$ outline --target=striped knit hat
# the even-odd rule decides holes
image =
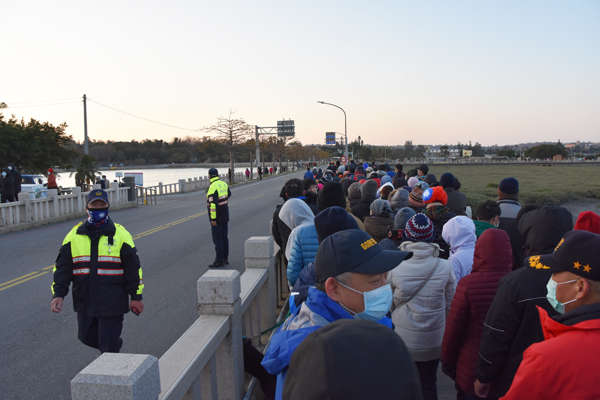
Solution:
[[[430,219],[424,214],[419,213],[409,219],[403,232],[403,238],[406,240],[416,242],[432,242],[435,237],[435,233],[433,225]]]
[[[424,182],[418,182],[414,187],[411,192],[409,196],[408,203],[410,207],[416,208],[425,207],[425,203],[423,202],[422,195],[425,190],[429,188],[428,184]]]

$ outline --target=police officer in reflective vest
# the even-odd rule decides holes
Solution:
[[[211,224],[213,242],[215,246],[216,256],[215,261],[208,266],[212,268],[219,267],[229,264],[228,259],[229,250],[228,233],[229,212],[228,207],[228,200],[231,195],[228,185],[219,179],[218,170],[212,167],[209,171],[209,176],[211,184],[207,192],[207,202],[209,218]]]
[[[132,237],[122,226],[113,222],[109,217],[109,201],[107,193],[103,190],[92,190],[87,197],[87,222],[78,224],[65,237],[53,270],[54,280],[52,286],[53,298],[51,304],[52,312],[59,313],[62,309],[64,297],[68,294],[70,282],[73,282],[72,293],[74,309],[77,313],[79,340],[86,345],[98,349],[103,353],[108,352],[118,353],[123,343],[121,336],[124,316],[130,309],[137,315],[143,311],[142,292],[144,287],[142,279],[142,269]]]

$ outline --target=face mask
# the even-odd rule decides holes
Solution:
[[[9,166],[8,169],[9,171],[12,170],[12,167]]]
[[[6,177],[7,173],[6,175],[6,172],[2,172],[2,177]]]
[[[342,307],[352,314],[354,318],[370,320],[375,322],[381,320],[390,310],[393,299],[393,295],[390,284],[387,284],[375,290],[365,292],[361,292],[349,287],[338,281],[343,286],[353,291],[363,295],[365,308],[363,312],[359,313],[355,313],[346,307],[341,303],[339,303]]]
[[[109,210],[107,206],[106,208],[99,209],[87,210],[88,216],[88,222],[99,227],[101,225],[107,222]]]
[[[556,289],[558,285],[560,285],[575,282],[577,281],[577,279],[565,282],[559,283],[555,282],[551,277],[547,285],[547,298],[550,303],[555,310],[561,314],[564,314],[565,310],[565,305],[574,302],[579,299],[575,299],[564,303],[559,302],[556,297]]]

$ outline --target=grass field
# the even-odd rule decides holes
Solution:
[[[460,190],[467,196],[467,203],[475,211],[478,204],[484,201],[497,198],[497,188],[492,186],[496,185],[505,177],[515,177],[519,182],[521,204],[534,203],[544,205],[557,205],[580,199],[591,198],[600,199],[600,165],[555,165],[549,166],[529,165],[443,165],[430,164],[429,173],[434,173],[438,181],[443,173],[450,172],[458,178],[462,186]]]

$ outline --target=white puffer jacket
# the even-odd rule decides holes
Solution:
[[[428,282],[410,302],[400,307],[399,305],[409,299],[429,274],[436,262],[439,254],[439,245],[431,243],[410,241],[401,243],[400,250],[413,252],[412,258],[404,261],[389,273],[388,280],[393,290],[394,302],[392,316],[392,320],[395,326],[395,330],[405,342],[414,361],[429,361],[441,357],[441,346],[448,312],[455,292],[456,282],[454,271],[449,261],[440,259],[436,270]]]

